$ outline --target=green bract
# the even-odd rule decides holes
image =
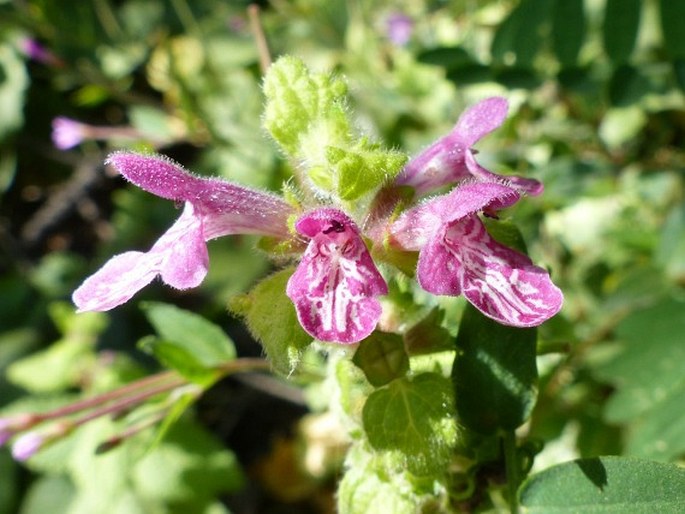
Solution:
[[[265,127],[286,153],[305,169],[306,175],[314,187],[322,192],[335,195],[342,200],[352,201],[388,182],[398,174],[408,157],[400,152],[387,150],[363,137],[356,135],[346,109],[347,86],[343,80],[331,74],[310,73],[301,60],[288,56],[280,59],[270,67],[264,82],[266,106],[263,122]]]

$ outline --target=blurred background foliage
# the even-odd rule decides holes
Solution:
[[[363,132],[411,154],[449,130],[465,107],[493,93],[508,98],[511,114],[504,126],[479,144],[479,160],[490,169],[538,178],[545,183],[545,194],[517,205],[515,215],[534,261],[549,268],[567,298],[563,312],[540,329],[539,399],[526,430],[530,438],[546,442],[534,465],[536,470],[579,456],[618,454],[681,462],[685,454],[685,268],[685,2],[666,0],[473,0],[437,1],[274,0],[261,2],[261,20],[272,55],[297,54],[314,70],[335,70],[348,79],[351,110]],[[261,355],[261,349],[225,311],[229,296],[244,291],[271,268],[247,236],[212,242],[209,279],[198,290],[180,293],[155,285],[115,312],[75,318],[68,300],[71,291],[115,251],[147,248],[175,216],[175,208],[110,176],[101,164],[110,151],[121,148],[162,151],[195,171],[278,191],[291,169],[261,128],[262,100],[259,54],[244,1],[198,0],[88,0],[67,3],[49,0],[0,0],[0,404],[6,412],[47,406],[73,395],[103,390],[154,370],[156,363],[136,347],[136,341],[153,331],[138,302],[161,300],[201,314],[229,333],[240,355]],[[279,384],[280,392],[232,379],[215,385],[152,452],[135,446],[94,459],[89,444],[108,428],[98,424],[30,461],[28,469],[12,462],[6,450],[0,450],[0,512],[127,512],[329,512],[340,459],[331,458],[341,447],[325,417],[301,417],[324,402],[309,388],[306,402],[299,388]],[[80,121],[77,145],[62,150],[51,142],[51,124],[58,115]],[[302,460],[302,446],[324,448],[318,467]]]

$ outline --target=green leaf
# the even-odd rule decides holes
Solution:
[[[584,40],[586,31],[585,15],[583,5],[583,0],[556,0],[554,4],[552,15],[552,32],[553,48],[559,62],[565,67],[573,67],[577,62],[578,56]]]
[[[621,342],[621,350],[613,359],[595,368],[595,372],[599,378],[609,382],[617,388],[606,405],[604,416],[610,422],[628,424],[626,449],[630,454],[664,460],[676,458],[685,451],[685,347],[682,343],[685,339],[685,301],[668,298],[648,308],[637,311],[626,318],[616,327],[616,336]]]
[[[234,359],[236,355],[233,343],[221,328],[197,314],[179,308],[172,305],[156,302],[145,302],[142,307],[149,321],[164,341],[167,349],[172,344],[194,358],[199,363],[207,367],[217,366]]]
[[[616,65],[625,63],[629,58],[636,44],[641,12],[642,0],[607,0],[604,14],[603,37],[605,52]]]
[[[369,396],[363,409],[363,425],[369,442],[373,448],[391,452],[413,474],[421,476],[442,473],[449,460],[458,435],[454,415],[452,388],[449,380],[437,373],[424,373],[412,378],[405,377],[394,381]]]
[[[331,146],[327,148],[326,153],[327,158],[333,168],[334,175],[337,179],[336,190],[339,197],[344,200],[352,201],[390,181],[400,172],[407,159],[406,155],[389,150],[385,150],[362,139],[354,148],[348,149]]]
[[[176,342],[164,340],[153,336],[146,336],[138,342],[138,347],[142,350],[152,355],[164,366],[169,369],[173,369],[189,380],[196,383],[207,387],[219,378],[220,374],[215,368],[202,363],[184,345],[180,345]]]
[[[555,466],[531,477],[523,484],[519,492],[521,512],[525,514],[600,514],[680,514],[685,503],[685,470],[674,465],[617,457],[601,457],[574,461]]]
[[[300,359],[301,352],[312,342],[312,338],[300,326],[294,306],[285,293],[287,283],[295,268],[287,268],[264,279],[247,294],[233,298],[229,306],[230,310],[235,314],[244,318],[250,332],[256,339],[260,341],[273,367],[281,373],[288,374],[294,371]]]
[[[456,340],[457,352],[452,375],[457,399],[456,406],[459,419],[466,427],[483,434],[491,434],[499,430],[511,431],[517,428],[529,417],[537,397],[537,385],[536,350],[537,332],[535,328],[515,328],[502,325],[486,317],[469,304],[465,310]]]
[[[326,161],[322,151],[328,146],[346,145],[350,128],[345,111],[345,96],[348,88],[343,80],[332,75],[310,73],[302,61],[286,55],[270,66],[264,80],[264,92],[267,99],[263,121],[264,126],[287,153],[298,159],[305,159],[312,164],[320,164]]]
[[[685,38],[682,37],[685,32],[685,3],[681,1],[667,0],[660,0],[659,4],[662,34],[663,34],[666,50],[672,57],[681,58],[685,58]]]
[[[374,332],[360,343],[353,358],[353,363],[361,369],[370,383],[377,387],[384,385],[397,378],[404,376],[409,369],[409,358],[405,350],[403,338],[397,334]]]
[[[17,501],[17,487],[18,469],[17,465],[10,456],[9,452],[0,452],[0,476],[2,476],[2,480],[0,480],[0,512],[15,512],[14,507]]]

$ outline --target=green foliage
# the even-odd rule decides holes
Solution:
[[[503,326],[486,317],[469,305],[465,310],[456,342],[457,352],[452,374],[457,399],[456,407],[460,422],[471,429],[484,434],[492,434],[500,430],[513,431],[529,417],[537,396],[536,329],[524,329]]]
[[[151,343],[153,350],[158,346],[164,348],[175,347],[201,365],[207,367],[217,366],[235,358],[236,354],[233,343],[220,327],[208,321],[200,315],[180,309],[174,306],[157,302],[149,302],[143,305],[146,316],[162,340],[159,344]]]
[[[520,491],[520,500],[523,512],[529,514],[569,514],[574,512],[620,514],[647,514],[655,512],[674,514],[680,512],[685,501],[685,470],[673,465],[616,457],[601,457],[564,463],[533,476],[524,483]]]
[[[179,385],[132,409],[88,423],[20,465],[0,454],[0,512],[75,514],[224,514],[245,480],[227,441],[237,444],[251,471],[250,498],[271,485],[273,511],[337,502],[340,514],[375,512],[504,512],[514,509],[510,494],[534,465],[535,474],[521,487],[521,512],[677,512],[684,500],[682,472],[654,461],[682,462],[685,452],[684,313],[685,209],[683,205],[685,53],[683,1],[543,0],[464,2],[348,2],[341,0],[261,2],[260,23],[273,56],[279,56],[262,78],[259,50],[242,2],[143,0],[76,2],[69,10],[51,0],[0,1],[0,297],[0,420],[12,413],[45,412],[130,383],[159,363]],[[529,254],[535,263],[550,270],[565,296],[564,312],[535,331],[500,327],[479,315],[462,299],[431,296],[413,283],[417,254],[400,254],[367,241],[391,289],[383,299],[382,329],[355,347],[310,343],[284,290],[303,241],[254,248],[255,236],[230,236],[210,243],[211,270],[200,289],[179,293],[154,283],[137,297],[146,301],[142,317],[136,302],[107,314],[74,314],[71,303],[63,303],[85,275],[112,254],[149,247],[179,213],[174,205],[128,186],[100,167],[107,153],[123,148],[164,152],[202,175],[215,175],[253,187],[287,191],[292,204],[303,211],[320,204],[342,203],[364,232],[374,221],[365,209],[410,157],[450,130],[465,108],[494,93],[509,99],[509,114],[503,126],[477,143],[477,161],[491,171],[541,179],[546,191],[484,221],[492,237]],[[225,308],[228,297],[276,372],[292,379],[275,387],[266,376],[217,382],[256,347]],[[69,116],[105,132],[65,152],[52,147],[48,132],[55,116]],[[392,40],[389,21],[396,12],[408,16],[412,34],[405,45]],[[305,432],[290,412],[303,410],[302,402],[329,424]],[[51,58],[25,54],[24,37],[40,42]],[[98,456],[95,450],[128,430],[137,432]],[[344,462],[345,469],[316,470],[317,462]],[[599,457],[610,453],[647,458]]]
[[[390,452],[399,467],[404,467],[418,476],[439,474],[445,467],[450,458],[452,449],[456,442],[457,430],[454,418],[454,400],[449,380],[436,373],[423,373],[412,378],[404,378],[398,379],[372,393],[368,398],[363,410],[363,418],[364,428],[370,444],[376,449]]]
[[[616,335],[622,343],[618,354],[596,369],[599,377],[612,383],[617,389],[607,404],[605,414],[608,421],[614,423],[629,423],[630,427],[626,444],[628,453],[638,456],[667,460],[675,458],[685,452],[685,415],[682,407],[685,390],[685,348],[682,343],[685,330],[685,319],[682,315],[685,306],[684,302],[668,298],[649,308],[636,312],[625,319],[617,326]]]
[[[607,0],[606,8],[604,14],[603,39],[605,51],[615,64],[621,64],[627,61],[634,49],[636,43],[640,20],[642,5],[641,0]]]

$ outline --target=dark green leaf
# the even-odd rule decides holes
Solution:
[[[456,441],[457,432],[454,417],[452,388],[449,380],[435,373],[424,373],[412,378],[404,378],[392,381],[389,385],[377,390],[368,397],[363,409],[363,426],[370,444],[377,450],[386,450],[398,455],[402,464],[416,475],[428,475],[443,471],[451,455],[451,450]]]
[[[637,68],[627,65],[620,65],[614,72],[609,83],[609,97],[612,105],[620,107],[627,106],[637,102],[646,94],[649,92],[650,85],[648,81],[640,72]]]
[[[484,434],[491,434],[499,430],[513,430],[522,424],[529,416],[537,396],[536,339],[536,328],[517,328],[504,326],[486,317],[469,304],[465,310],[457,337],[457,355],[453,368],[453,379],[455,390],[457,412],[460,422],[471,429]]]
[[[604,16],[603,35],[604,47],[607,54],[615,64],[622,64],[628,60],[633,50],[636,43],[641,14],[642,0],[607,0]]]
[[[556,0],[554,4],[552,19],[552,31],[553,47],[556,55],[562,66],[567,67],[574,66],[577,62],[578,56],[584,40],[586,31],[585,16],[583,5],[583,0]]]
[[[403,338],[397,334],[374,332],[361,342],[354,355],[353,361],[364,373],[368,381],[373,385],[377,387],[384,385],[397,378],[404,376],[409,369],[409,358],[405,350]]]
[[[685,33],[685,2],[677,0],[660,0],[659,4],[661,19],[661,27],[666,50],[672,57],[685,58],[685,37],[683,37]]]
[[[549,17],[552,3],[547,0],[522,0],[518,6],[511,12],[509,16],[501,25],[495,35],[491,48],[492,59],[498,63],[515,64],[521,67],[526,67],[531,65],[541,45],[543,38],[543,28]]]
[[[617,457],[603,457],[573,461],[550,468],[529,478],[520,489],[520,502],[522,514],[655,514],[680,514],[685,503],[685,470],[674,465]]]
[[[428,64],[438,65],[448,70],[461,67],[476,62],[462,47],[439,47],[422,52],[417,57],[418,61]]]

